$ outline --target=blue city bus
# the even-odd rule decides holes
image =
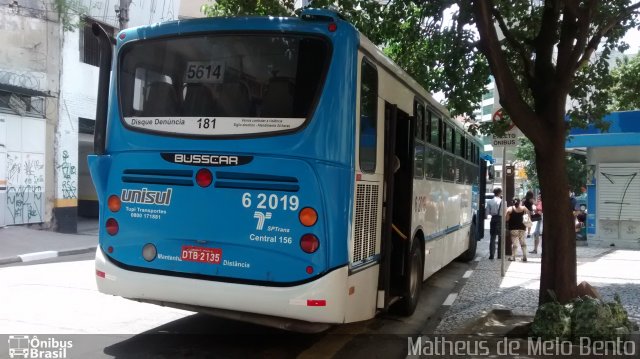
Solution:
[[[448,117],[447,110],[351,25],[333,11],[306,8],[298,18],[264,17],[213,18],[176,21],[123,30],[113,40],[97,24],[93,29],[101,44],[101,65],[93,156],[89,156],[89,165],[100,203],[99,244],[95,261],[98,289],[106,294],[294,330],[317,331],[333,324],[367,320],[393,305],[406,316],[416,310],[422,281],[456,258],[469,261],[475,257],[476,241],[482,238],[484,187],[478,141]]]

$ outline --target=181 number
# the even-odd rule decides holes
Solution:
[[[199,130],[200,129],[207,129],[212,128],[210,129],[215,129],[216,122],[216,118],[211,119],[207,118],[201,118],[197,120]]]
[[[256,209],[267,209],[275,210],[279,209],[295,211],[299,208],[299,198],[295,195],[286,195],[280,196],[273,194],[268,195],[260,192],[256,197],[255,206]],[[254,203],[250,193],[244,193],[242,196],[242,206],[249,209]]]

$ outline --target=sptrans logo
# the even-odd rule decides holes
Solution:
[[[59,340],[50,337],[45,339],[40,339],[36,336],[31,337],[27,335],[10,335],[8,340],[9,354],[9,358],[27,358],[31,359],[48,358],[60,359],[67,358],[67,350],[73,347],[73,344],[71,340]]]

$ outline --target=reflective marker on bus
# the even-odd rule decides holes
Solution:
[[[101,292],[141,301],[213,314],[301,331],[318,331],[329,325],[367,320],[394,304],[409,316],[418,304],[421,282],[455,258],[473,260],[477,238],[483,234],[480,198],[484,198],[478,141],[448,117],[447,110],[352,26],[330,10],[305,9],[299,18],[263,17],[184,20],[123,30],[113,50],[107,34],[93,28],[101,41],[102,58],[95,137],[95,155],[89,156],[89,167],[100,201],[100,236],[96,259],[96,279]]]

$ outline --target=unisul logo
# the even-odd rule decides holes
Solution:
[[[40,339],[36,336],[31,337],[27,335],[10,335],[8,340],[9,352],[9,357],[14,358],[19,357],[32,359],[45,358],[54,358],[58,359],[67,358],[67,349],[73,348],[73,344],[71,340],[64,341],[53,338]]]

